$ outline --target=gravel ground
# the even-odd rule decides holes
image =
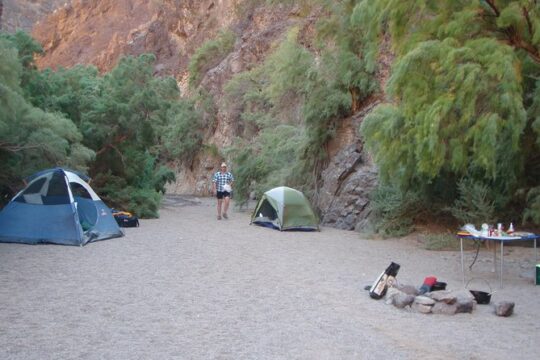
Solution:
[[[357,233],[326,228],[319,232],[282,232],[249,225],[249,212],[232,211],[229,220],[216,221],[213,199],[169,198],[165,202],[160,219],[142,220],[140,228],[128,228],[125,237],[80,246],[0,244],[0,359],[419,359],[539,359],[540,352],[540,286],[534,286],[532,276],[534,253],[532,248],[507,247],[504,289],[499,289],[496,274],[492,272],[492,253],[483,249],[476,264],[466,276],[487,279],[496,291],[491,302],[507,300],[516,302],[515,314],[507,319],[495,316],[490,305],[479,305],[472,314],[445,315],[424,315],[396,308],[370,298],[364,288],[393,260],[401,265],[398,281],[419,286],[425,276],[435,275],[452,289],[463,288],[459,252],[433,252],[422,250],[413,239],[387,240],[363,240]],[[470,263],[473,253],[468,251],[465,262]]]

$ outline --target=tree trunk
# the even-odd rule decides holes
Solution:
[[[2,22],[3,6],[3,0],[0,0],[0,31],[2,31]]]

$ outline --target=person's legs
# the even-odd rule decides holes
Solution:
[[[223,202],[222,198],[218,198],[217,203],[217,212],[218,214],[217,219],[220,220],[221,220],[222,206],[222,202]]]
[[[223,216],[226,220],[228,217],[227,213],[229,206],[230,200],[230,196],[226,195],[223,200],[224,204],[223,209]]]

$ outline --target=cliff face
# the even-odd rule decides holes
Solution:
[[[42,21],[34,26],[32,34],[44,46],[45,54],[37,62],[40,68],[70,67],[79,64],[94,64],[102,73],[112,69],[122,55],[139,55],[143,53],[152,53],[156,55],[155,74],[175,76],[183,94],[187,93],[187,66],[192,55],[205,41],[216,37],[220,30],[227,29],[232,30],[236,36],[235,48],[224,59],[206,72],[201,82],[215,102],[214,126],[206,131],[205,143],[220,149],[231,144],[235,136],[242,132],[238,125],[238,114],[221,104],[223,86],[234,74],[244,71],[264,60],[272,46],[292,26],[299,26],[303,41],[309,42],[318,13],[305,14],[298,6],[275,5],[268,8],[264,1],[236,0],[170,0],[154,1],[132,0],[75,0],[64,4]],[[367,215],[368,194],[376,180],[376,172],[370,159],[364,152],[356,130],[363,117],[377,102],[373,99],[367,102],[363,110],[342,124],[330,146],[332,158],[323,175],[324,181],[315,205],[322,211],[324,223],[347,229],[360,228]],[[169,192],[208,195],[211,176],[221,159],[210,153],[201,153],[187,166],[175,163],[178,181],[168,188]]]
[[[35,24],[39,21],[44,18],[62,4],[66,2],[66,0],[48,0],[44,1],[28,0],[0,0],[0,29],[12,33],[18,30],[22,30],[26,32],[30,32]]]
[[[236,34],[237,40],[233,53],[209,71],[203,80],[205,88],[217,98],[221,93],[222,86],[233,74],[245,70],[247,66],[261,62],[272,43],[290,26],[291,10],[284,7],[278,7],[271,10],[251,6],[249,0],[192,0],[186,1],[170,0],[156,1],[134,0],[107,0],[91,1],[75,0],[58,9],[44,21],[36,24],[32,34],[44,47],[45,55],[36,61],[40,68],[70,67],[79,64],[94,64],[102,73],[112,69],[123,55],[139,55],[143,53],[154,53],[157,58],[155,69],[156,76],[167,75],[175,77],[183,93],[187,93],[187,67],[190,59],[196,49],[209,39],[214,39],[221,30],[230,29]],[[232,134],[230,124],[218,125],[214,139],[218,146],[225,145]],[[217,114],[218,120],[228,117],[223,114]]]
[[[225,59],[208,70],[202,81],[205,88],[214,99],[216,111],[214,125],[206,135],[205,143],[215,145],[218,149],[231,144],[232,139],[238,134],[237,114],[226,111],[220,104],[223,85],[236,73],[241,72],[263,60],[273,44],[293,25],[298,25],[307,32],[313,22],[313,18],[299,16],[296,6],[275,5],[271,7],[257,6],[251,0],[191,0],[187,1],[169,0],[156,1],[134,0],[107,0],[91,1],[75,0],[59,9],[33,28],[33,36],[44,46],[45,54],[36,61],[40,68],[70,67],[79,63],[96,65],[100,71],[105,72],[113,68],[121,56],[154,53],[157,58],[155,69],[156,75],[169,75],[175,77],[183,93],[187,93],[187,69],[190,58],[205,41],[213,39],[224,29],[232,30],[237,37],[233,50]],[[209,154],[200,154],[187,169],[178,163],[178,182],[167,190],[174,192],[183,193],[208,194],[208,175],[220,160]]]
[[[221,28],[228,27],[233,19],[232,15],[236,1],[187,1],[103,0],[95,1],[73,0],[58,9],[44,21],[35,26],[33,34],[43,45],[46,53],[38,62],[39,66],[55,68],[59,66],[69,67],[78,63],[95,65],[102,71],[107,71],[114,67],[121,55],[138,55],[145,52],[154,53],[157,57],[156,72],[161,75],[173,75],[180,79],[192,52],[206,40],[214,37]]]

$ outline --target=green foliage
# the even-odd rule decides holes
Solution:
[[[230,81],[226,83],[224,88],[225,100],[229,112],[233,113],[237,112],[251,114],[257,113],[261,114],[270,113],[273,107],[263,91],[265,86],[269,81],[263,66],[260,66],[248,71],[235,75]],[[245,116],[247,119],[249,116]]]
[[[96,68],[92,66],[86,66],[78,65],[69,69],[60,68],[56,72],[48,69],[38,73],[30,80],[26,86],[26,93],[28,98],[32,103],[35,106],[50,112],[60,112],[67,116],[79,126],[81,125],[81,115],[92,110],[94,103],[99,102],[103,85],[103,78],[99,76]]]
[[[194,88],[198,86],[204,75],[208,70],[217,65],[231,52],[234,46],[235,38],[235,34],[231,31],[223,31],[218,34],[217,38],[206,42],[199,48],[195,52],[191,59],[188,67],[189,73],[189,85]]]
[[[491,193],[490,188],[485,184],[479,183],[469,179],[463,179],[458,184],[459,197],[455,200],[454,204],[450,209],[452,214],[462,225],[464,224],[471,223],[479,226],[484,223],[492,224],[496,222],[494,197]]]
[[[218,108],[214,96],[203,88],[198,88],[196,93],[192,100],[194,103],[194,107],[197,112],[200,119],[199,118],[200,127],[205,129],[208,133],[215,129],[217,122],[217,118]]]
[[[336,88],[320,79],[309,93],[304,110],[308,139],[302,153],[302,174],[311,174],[308,184],[312,186],[316,183],[324,162],[327,158],[327,154],[325,150],[325,146],[334,136],[337,125],[337,121],[349,114],[351,103],[351,98],[349,94],[341,89]]]
[[[142,218],[154,218],[159,217],[159,207],[161,203],[162,198],[162,194],[151,189],[144,189],[136,188],[132,189],[126,188],[125,190],[129,196],[129,202],[127,205],[127,209],[135,209],[134,211],[136,215]]]
[[[35,54],[40,54],[44,52],[40,44],[37,42],[30,36],[26,33],[22,31],[18,31],[14,34],[4,33],[0,33],[0,39],[5,39],[9,41],[13,47],[17,49],[19,60],[23,68],[30,69],[35,69],[34,58]]]
[[[243,1],[235,2],[234,13],[235,11],[235,17],[239,19],[245,19],[249,17],[257,8],[265,5],[269,7],[273,7],[294,6],[295,11],[295,15],[303,16],[307,16],[310,12],[314,5],[318,5],[321,0],[252,0],[248,1]]]
[[[142,188],[128,185],[124,178],[112,175],[110,172],[98,173],[93,179],[92,184],[93,188],[99,188],[100,197],[111,207],[120,209],[132,212],[139,217],[144,218],[155,218],[159,216],[158,212],[162,197],[161,193],[151,188]]]
[[[382,182],[395,184],[405,191],[422,188],[429,190],[445,176],[455,180],[454,185],[447,183],[450,189],[458,186],[458,179],[465,178],[473,184],[481,184],[483,190],[475,189],[477,195],[485,190],[494,195],[485,205],[473,204],[472,196],[462,194],[454,206],[461,210],[452,212],[462,220],[468,217],[492,217],[504,215],[508,206],[524,208],[515,199],[516,194],[529,193],[528,219],[535,219],[535,198],[533,189],[538,186],[537,174],[540,167],[540,159],[535,155],[538,151],[540,128],[537,124],[539,109],[536,98],[540,59],[538,46],[540,18],[539,8],[531,1],[436,1],[421,0],[406,2],[394,0],[369,1],[363,0],[354,7],[352,22],[365,36],[364,49],[367,63],[375,65],[382,39],[390,39],[396,58],[391,77],[386,89],[392,103],[380,106],[364,120],[360,130],[379,167]],[[445,203],[438,204],[443,207],[450,205],[453,200],[447,197]]]
[[[132,211],[142,217],[156,217],[165,184],[174,180],[174,173],[160,162],[174,158],[189,159],[200,148],[202,123],[192,103],[181,98],[174,78],[154,78],[153,73],[154,55],[124,58],[109,74],[101,76],[94,67],[78,66],[68,69],[37,71],[27,55],[39,50],[31,38],[19,33],[17,36],[0,36],[0,101],[3,110],[0,114],[0,159],[4,164],[0,179],[0,192],[12,192],[19,187],[19,179],[33,172],[52,166],[65,166],[85,171],[89,168],[93,187],[112,206]]]
[[[241,204],[245,202],[252,191],[258,196],[270,188],[287,183],[305,141],[305,133],[302,126],[302,119],[296,106],[304,98],[309,69],[313,64],[313,56],[297,43],[298,30],[293,28],[286,35],[283,41],[277,44],[274,51],[263,64],[249,71],[236,75],[225,86],[226,100],[232,112],[239,111],[244,137],[248,140],[238,139],[228,152],[234,161],[235,167],[235,195],[237,203]]]
[[[166,183],[173,183],[176,179],[175,173],[169,168],[165,166],[158,166],[157,170],[153,176],[153,182],[152,186],[154,190],[163,194],[166,192],[165,187]]]
[[[191,161],[196,154],[202,147],[202,124],[200,120],[201,116],[197,113],[192,104],[186,101],[175,103],[168,111],[167,116],[169,120],[163,131],[162,140],[165,152],[165,156],[171,159],[175,158],[182,160],[187,163],[191,163]]]
[[[285,184],[302,189],[310,195],[316,187],[326,159],[326,145],[333,137],[340,120],[359,108],[359,104],[376,89],[373,74],[366,69],[364,59],[359,53],[361,47],[349,20],[352,7],[350,3],[323,2],[324,7],[331,16],[323,21],[318,28],[317,57],[299,42],[299,28],[291,28],[261,65],[236,75],[226,84],[225,93],[230,112],[239,114],[242,124],[243,135],[248,141],[241,142],[242,146],[250,148],[245,152],[234,150],[237,177],[236,186],[237,199],[245,199],[251,190],[258,194],[272,186]],[[281,134],[272,136],[272,131],[290,131],[289,125],[297,128],[293,135],[288,135],[289,142],[280,140]],[[241,179],[245,173],[246,179]]]
[[[104,77],[100,96],[89,111],[83,114],[81,118],[81,127],[87,138],[95,147],[101,150],[108,146],[115,146],[128,140],[137,140],[139,148],[151,147],[156,141],[157,137],[156,128],[166,124],[166,114],[171,105],[171,101],[178,100],[179,92],[173,80],[152,78],[153,64],[156,58],[152,55],[146,54],[137,58],[129,57],[122,59],[115,69]]]
[[[229,81],[224,88],[228,104],[244,112],[246,119],[252,119],[269,114],[274,119],[264,125],[260,120],[258,126],[272,126],[280,122],[300,123],[301,119],[290,112],[291,107],[301,101],[306,94],[310,70],[314,64],[313,56],[304,48],[297,43],[298,29],[293,27],[285,34],[284,39],[275,45],[274,50],[266,59],[264,63],[246,72],[238,74]]]
[[[23,32],[15,35],[0,35],[0,109],[0,160],[2,167],[0,174],[0,187],[2,191],[11,195],[22,186],[20,179],[38,170],[48,167],[63,165],[76,169],[84,170],[89,162],[93,159],[94,152],[82,144],[82,135],[73,122],[61,114],[44,111],[31,105],[23,95],[27,92],[22,88],[24,75],[31,71],[32,64],[28,57],[35,48]],[[23,54],[19,53],[17,46],[22,48]]]
[[[426,250],[440,251],[443,250],[459,251],[460,245],[460,241],[457,239],[455,234],[449,233],[435,234],[430,234],[424,235],[422,241]],[[463,248],[468,249],[474,249],[474,244],[472,240],[463,239]]]
[[[18,76],[19,83],[23,91],[25,91],[24,97],[26,98],[30,97],[26,93],[28,86],[28,84],[33,82],[35,77],[39,75],[34,60],[35,55],[43,53],[43,50],[40,44],[23,31],[19,31],[13,34],[5,33],[0,33],[0,39],[5,39],[10,44],[12,48],[16,49],[19,62],[22,67],[22,70]]]
[[[462,42],[475,38],[482,38],[487,37],[500,40],[538,60],[539,27],[540,9],[534,2],[525,0],[505,1],[493,1],[443,0],[439,1],[421,0],[410,1],[390,0],[382,0],[378,1],[362,0],[354,8],[352,18],[353,23],[359,27],[368,41],[364,41],[366,54],[371,63],[375,61],[379,50],[378,45],[384,34],[389,34],[392,39],[392,44],[398,55],[403,55],[414,49],[419,43],[430,40],[443,40],[450,37]]]
[[[358,1],[348,1],[340,3],[329,1],[322,3],[330,15],[318,24],[318,44],[321,48],[320,60],[309,71],[309,80],[306,84],[306,96],[303,111],[307,132],[307,139],[295,174],[294,183],[300,187],[315,188],[322,170],[327,160],[326,145],[335,135],[335,131],[340,121],[347,116],[360,109],[360,105],[377,87],[374,78],[374,70],[369,68],[362,53],[362,39],[357,36],[359,28],[351,20],[352,8]]]
[[[480,172],[481,177],[494,179],[498,175],[513,174],[519,148],[519,139],[525,125],[525,112],[522,105],[519,78],[514,66],[515,59],[510,48],[488,39],[472,40],[463,46],[453,39],[442,41],[431,41],[422,43],[397,63],[387,88],[389,95],[399,100],[398,104],[381,106],[365,119],[361,130],[380,167],[383,179],[399,178],[402,185],[407,186],[421,179],[433,179],[443,171],[450,171],[464,176],[471,171]],[[511,176],[507,175],[507,181],[515,181]]]
[[[536,224],[540,224],[540,186],[532,188],[528,191],[527,198],[527,203],[528,205],[523,214],[523,224],[530,220]]]
[[[261,196],[265,191],[275,187],[287,184],[287,179],[290,175],[291,165],[297,161],[299,150],[304,137],[302,130],[294,126],[282,124],[274,128],[270,128],[262,130],[255,144],[248,144],[240,140],[234,148],[229,151],[234,155],[235,171],[235,201],[241,205],[249,199],[250,192],[254,191],[257,197]]]
[[[299,28],[293,28],[288,31],[285,39],[277,46],[274,52],[267,57],[264,66],[264,71],[268,76],[268,85],[264,87],[263,91],[270,102],[276,106],[282,105],[284,101],[303,96],[306,90],[306,83],[308,80],[308,75],[307,71],[313,66],[313,57],[306,49],[298,45],[297,41]]]
[[[223,154],[221,154],[219,148],[214,144],[204,144],[202,148],[206,153],[215,158],[222,158],[223,156]]]
[[[165,193],[164,187],[167,182],[171,182],[175,180],[175,176],[173,172],[164,166],[158,164],[155,157],[146,152],[140,152],[136,148],[132,147],[126,150],[125,154],[126,158],[133,159],[134,163],[129,163],[130,166],[110,166],[110,169],[96,174],[93,179],[93,187],[99,190],[100,195],[110,206],[129,211],[134,213],[138,216],[144,218],[154,218],[159,216],[158,212],[163,193]],[[116,157],[110,153],[112,158]]]
[[[524,83],[524,102],[528,107],[527,109],[529,122],[524,132],[521,144],[523,156],[524,178],[521,179],[520,188],[515,195],[526,195],[522,198],[516,196],[517,207],[518,211],[526,204],[522,222],[531,221],[536,224],[540,224],[540,197],[538,196],[540,187],[540,124],[540,65],[527,58],[523,63]]]
[[[252,150],[247,147],[235,154],[234,162],[238,165],[235,168],[235,201],[241,208],[249,199],[250,193],[254,187],[254,185],[263,180],[270,174],[270,170],[262,158],[253,155]]]
[[[93,85],[95,90],[93,100],[87,110],[80,115],[80,126],[85,136],[85,141],[97,152],[97,157],[91,168],[91,175],[109,172],[113,182],[121,179],[126,183],[118,183],[116,191],[106,191],[112,185],[98,182],[98,188],[106,192],[111,201],[142,216],[156,216],[160,197],[151,193],[163,192],[165,182],[175,180],[172,172],[165,170],[156,159],[174,156],[190,156],[194,146],[191,142],[197,129],[197,119],[191,104],[179,98],[179,91],[173,78],[153,78],[153,70],[154,56],[146,54],[136,58],[132,57],[123,58],[117,66],[100,81],[87,81],[83,84]],[[84,92],[91,91],[91,87],[81,87]],[[188,126],[192,124],[193,130]]]
[[[18,57],[18,52],[16,48],[11,44],[8,41],[4,40],[0,36],[0,55],[2,60],[0,63],[0,83],[1,85],[14,91],[20,92],[20,80],[23,68],[21,63]],[[4,98],[4,94],[2,93],[2,94]]]
[[[380,185],[373,193],[371,199],[372,214],[375,230],[378,233],[386,237],[402,236],[412,232],[415,217],[424,209],[422,196],[411,191],[404,192],[399,188],[386,185]]]
[[[343,119],[357,112],[377,87],[375,80],[382,48],[395,58],[386,92],[389,102],[378,107],[364,119],[360,131],[380,170],[380,187],[373,200],[379,232],[392,235],[409,231],[420,206],[434,213],[450,208],[459,222],[481,221],[524,210],[523,220],[540,223],[540,67],[540,8],[533,1],[397,0],[306,0],[301,2],[264,0],[241,3],[246,14],[254,12],[257,6],[295,6],[296,21],[316,8],[323,15],[316,25],[316,40],[310,44],[310,26],[289,29],[272,47],[267,59],[234,76],[224,87],[227,116],[239,120],[234,146],[221,152],[214,146],[203,144],[203,133],[213,133],[218,100],[200,90],[193,102],[181,99],[174,78],[153,78],[153,55],[124,58],[112,72],[102,77],[93,66],[37,72],[32,57],[42,49],[27,34],[0,35],[0,158],[6,171],[0,174],[0,191],[13,186],[22,173],[54,164],[69,164],[83,169],[89,165],[98,187],[112,202],[141,214],[157,214],[160,193],[173,174],[161,165],[166,161],[180,158],[187,165],[201,149],[218,156],[230,155],[235,166],[237,200],[244,201],[252,190],[259,194],[270,187],[284,184],[315,191],[328,158],[326,149]],[[206,72],[221,62],[234,47],[235,34],[226,30],[197,49],[189,65],[191,88],[197,89]]]

